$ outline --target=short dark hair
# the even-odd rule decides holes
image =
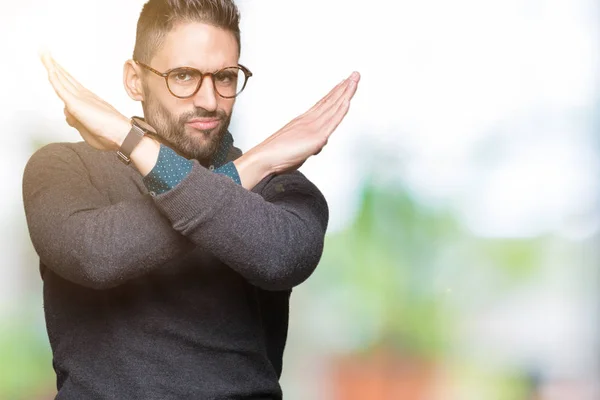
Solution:
[[[240,31],[239,25],[240,19],[239,11],[233,0],[149,0],[143,7],[137,25],[136,39],[133,58],[141,62],[149,63],[156,52],[163,44],[166,36],[178,22],[202,22],[230,31],[234,36],[238,45],[238,51],[241,52]]]

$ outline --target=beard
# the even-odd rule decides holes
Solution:
[[[212,157],[217,151],[230,123],[231,116],[221,109],[210,111],[200,108],[178,115],[173,115],[158,101],[147,95],[146,101],[142,104],[144,113],[145,119],[156,131],[160,139],[167,145],[180,154],[189,159],[197,159],[204,167],[208,166]],[[195,118],[217,118],[221,121],[216,128],[205,130],[200,130],[189,127],[185,123]]]

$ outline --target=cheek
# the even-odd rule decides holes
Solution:
[[[150,109],[161,111],[161,114],[176,115],[178,114],[178,110],[184,109],[183,100],[176,98],[170,94],[164,82],[160,82],[163,84],[153,85],[145,88],[146,97],[146,101],[148,104]]]
[[[232,111],[234,104],[234,99],[221,99],[218,104],[218,109],[222,110],[227,116],[231,116]]]
[[[169,121],[176,121],[180,115],[184,114],[186,110],[185,105],[179,100],[173,97],[172,99],[170,98],[152,98],[150,109],[157,113],[160,118],[165,119]]]
[[[169,99],[165,102],[162,103],[163,107],[163,111],[168,114],[169,118],[173,121],[179,120],[184,114],[188,113],[193,110],[188,101],[174,98],[173,99]]]
[[[172,114],[169,110],[166,105],[151,96],[146,98],[144,113],[147,121],[157,129],[164,130],[168,130],[168,127],[173,125],[174,121]]]

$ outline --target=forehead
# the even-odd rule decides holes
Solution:
[[[228,66],[237,65],[239,56],[237,43],[233,33],[209,24],[194,22],[178,23],[167,35],[163,44],[156,53],[152,62],[155,68],[165,70],[185,66],[194,67],[204,71],[212,71]]]

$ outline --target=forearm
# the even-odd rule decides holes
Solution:
[[[82,210],[53,223],[34,224],[33,220],[37,217],[35,212],[31,212],[29,219],[34,226],[30,231],[31,238],[42,262],[64,278],[83,286],[99,289],[114,287],[132,279],[145,275],[159,268],[172,259],[186,254],[195,248],[190,241],[178,234],[155,208],[151,200],[148,198],[124,202],[94,210]]]
[[[111,204],[106,195],[98,191],[91,182],[81,160],[75,152],[62,145],[50,145],[41,150],[30,159],[25,170],[23,180],[23,199],[31,240],[42,262],[64,278],[87,287],[100,288],[112,287],[161,267],[166,262],[193,249],[192,243],[174,230],[168,220],[159,212],[150,196]]]
[[[232,184],[231,180],[210,172],[196,162],[188,160],[161,144],[151,136],[145,136],[131,155],[133,164],[144,177],[144,183],[152,195],[158,208],[168,219],[174,229],[195,244],[202,246],[250,281],[261,287],[275,289],[287,289],[300,283],[310,275],[320,259],[327,222],[326,204],[320,192],[298,172],[286,176],[280,180],[289,184],[287,193],[279,192],[274,187],[283,185],[272,184],[265,194],[269,201],[259,195],[248,190],[253,188],[271,172],[259,145],[234,162],[232,167],[239,178],[241,185]]]
[[[257,146],[241,156],[233,162],[241,181],[242,186],[246,189],[250,190],[255,187],[258,183],[271,173],[271,168],[261,155],[258,145]],[[139,171],[142,176],[147,176],[156,165],[160,149],[160,143],[155,139],[149,136],[145,136],[131,154],[131,158],[135,168]]]
[[[175,188],[154,198],[156,205],[172,224],[173,228],[213,254],[256,286],[274,290],[291,288],[305,280],[313,271],[321,256],[328,215],[326,202],[317,188],[297,172],[269,178],[268,183],[262,185],[261,194],[246,190],[225,177],[210,173],[196,162],[191,173]]]
[[[188,160],[149,138],[147,142],[141,144],[132,155],[133,164],[144,177],[144,182],[155,200],[155,204],[169,220],[173,228],[195,244],[200,245],[257,286],[274,289],[287,289],[300,283],[310,275],[320,259],[327,220],[326,203],[320,192],[298,172],[269,178],[269,185],[263,184],[257,192],[250,191],[269,175],[269,166],[262,155],[260,145],[234,161],[232,166],[238,176],[241,185],[232,184],[231,180],[210,172],[196,162]]]
[[[43,263],[64,278],[82,285],[99,289],[115,286],[128,280],[148,273],[181,254],[185,254],[194,248],[192,242],[173,229],[166,217],[158,210],[150,196],[131,201],[110,204],[89,180],[81,159],[72,151],[61,145],[50,145],[32,157],[25,171],[23,182],[23,199],[32,242]],[[136,167],[149,169],[156,164],[156,153],[161,148],[157,141],[147,138],[134,151],[138,156],[133,160]]]
[[[234,161],[234,164],[240,177],[242,185],[246,190],[251,190],[266,177],[272,173],[271,167],[261,156],[260,151],[255,147]]]

